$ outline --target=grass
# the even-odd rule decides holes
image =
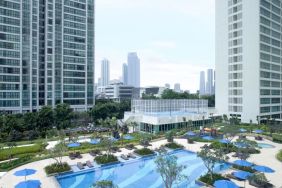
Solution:
[[[11,157],[10,156],[14,158],[15,157],[20,156],[22,154],[33,154],[38,153],[44,150],[44,145],[36,144],[35,145],[22,147],[14,147],[10,149],[7,148],[7,149],[0,150],[0,161],[7,160]]]
[[[143,149],[138,149],[134,151],[136,154],[143,156],[150,155],[154,154],[155,153],[151,150],[147,148],[141,148]]]
[[[281,163],[282,161],[282,150],[281,150],[277,153],[276,157]]]
[[[22,157],[18,159],[8,162],[2,163],[0,163],[0,171],[8,171],[19,166],[21,166],[32,161],[32,156],[28,155],[23,157]]]
[[[95,160],[97,164],[106,164],[116,162],[118,162],[118,160],[116,156],[112,155],[106,155],[106,154],[99,156],[95,157],[94,161]]]
[[[70,166],[66,163],[63,163],[60,165],[56,163],[53,163],[53,164],[46,166],[44,169],[47,175],[58,173],[61,173],[66,172],[71,170]]]

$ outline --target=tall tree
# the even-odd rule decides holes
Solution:
[[[53,107],[47,106],[43,106],[41,110],[39,111],[38,116],[39,121],[38,122],[38,128],[42,137],[45,137],[46,133],[47,130],[53,128],[54,122],[54,114],[52,108]]]
[[[70,109],[70,105],[62,103],[63,104],[58,104],[54,110],[55,123],[58,129],[64,129],[70,126],[72,117],[73,117],[73,113],[71,107]]]

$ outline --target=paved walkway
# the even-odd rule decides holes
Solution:
[[[25,168],[32,168],[37,170],[37,173],[33,175],[27,177],[27,179],[39,179],[42,184],[41,188],[60,188],[57,181],[54,177],[47,177],[44,171],[44,166],[54,163],[54,159],[47,159],[45,160],[38,161],[31,163],[27,164],[12,170],[6,173],[0,180],[0,188],[14,188],[15,185],[24,180],[24,177],[17,177],[13,175],[14,172]],[[275,157],[276,153],[281,149],[282,149],[282,145],[280,144],[273,143],[267,140],[264,140],[263,143],[267,143],[271,144],[275,146],[275,148],[269,148],[261,149],[261,154],[252,155],[248,161],[261,165],[265,165],[269,166],[275,170],[276,172],[272,174],[266,174],[267,178],[275,185],[278,187],[282,186],[282,180],[281,182],[282,174],[282,163],[278,161]],[[184,145],[186,149],[195,152],[200,151],[200,147],[206,143],[200,143],[188,144],[186,139],[175,139],[175,142]],[[88,160],[93,161],[93,157],[88,154],[82,154],[83,158],[81,159],[70,160],[69,157],[63,157],[63,161],[67,162],[71,165],[75,165],[79,162],[85,162]],[[161,140],[159,141],[153,142],[149,148],[153,149],[157,148],[162,145],[168,142],[165,140]],[[119,157],[122,153],[125,154],[132,152],[132,151],[122,148],[120,152],[114,154]],[[238,182],[237,180],[238,185],[243,186],[243,182]],[[251,188],[253,187],[246,184],[246,188]],[[231,158],[230,161],[236,160],[237,159]],[[143,146],[138,146],[136,147],[140,148]]]

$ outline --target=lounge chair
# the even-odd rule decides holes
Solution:
[[[128,160],[128,157],[126,155],[122,154],[120,157],[125,160]]]
[[[90,168],[94,167],[93,166],[92,163],[88,160],[87,162],[86,160],[86,165]]]
[[[76,152],[75,155],[76,158],[81,159],[82,157],[83,156],[79,153],[81,152]]]
[[[126,145],[125,148],[129,150],[133,150],[134,149],[134,145],[132,144],[128,144],[130,145]]]
[[[77,162],[77,166],[80,170],[84,169],[84,167],[82,163],[81,162]]]
[[[255,139],[255,140],[259,140],[260,141],[264,139],[260,136],[256,136]]]
[[[69,153],[69,157],[72,161],[73,160],[76,158],[74,153]]]
[[[90,155],[94,157],[97,155],[95,151],[93,151],[93,150],[89,152]]]
[[[129,153],[127,156],[127,157],[135,159],[136,157],[133,153]]]

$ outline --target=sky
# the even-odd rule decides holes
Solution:
[[[141,73],[141,86],[164,86],[165,83],[169,83],[173,87],[174,83],[180,83],[183,90],[190,90],[192,93],[199,89],[199,83],[200,71],[210,68],[214,68],[215,60],[214,54],[215,42],[214,40],[215,36],[215,0],[96,0],[95,37],[95,73],[96,83],[100,76],[101,68],[101,60],[106,57],[110,62],[110,79],[117,79],[121,77],[122,73],[122,64],[126,62],[128,52],[137,52],[140,59]]]

